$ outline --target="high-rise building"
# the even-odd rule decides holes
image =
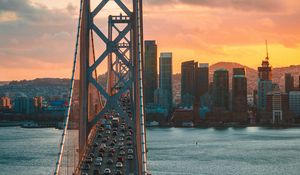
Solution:
[[[267,96],[267,111],[272,113],[272,124],[277,123],[283,120],[283,116],[284,112],[288,111],[288,98],[289,98],[287,93],[282,93],[279,88],[279,86],[277,86],[273,91],[268,93]]]
[[[272,68],[269,63],[269,59],[267,43],[266,42],[267,54],[266,58],[262,61],[262,66],[260,67],[258,67],[258,102],[257,106],[259,111],[261,111],[266,110],[267,104],[267,95],[270,91],[271,93],[273,88],[272,83]]]
[[[160,60],[159,71],[159,88],[163,90],[166,95],[166,96],[168,103],[166,107],[166,108],[170,110],[172,107],[173,102],[172,87],[172,53],[168,52],[165,52],[160,54]]]
[[[14,101],[14,108],[13,108],[16,113],[29,114],[34,113],[35,111],[34,103],[34,99],[33,98],[29,98],[24,96],[19,96],[21,97],[16,97]]]
[[[291,91],[289,94],[289,110],[294,113],[297,117],[300,117],[300,91]]]
[[[194,104],[196,88],[196,76],[197,62],[191,61],[186,61],[188,62],[183,62],[181,65],[181,101],[184,106],[191,106]]]
[[[207,63],[200,63],[199,66],[196,71],[196,99],[198,95],[200,97],[202,96],[209,91],[209,64]]]
[[[235,68],[233,69],[232,86],[232,107],[233,111],[238,112],[246,112],[247,110],[247,80],[245,70],[244,68]]]
[[[215,108],[220,108],[226,110],[230,109],[229,108],[229,74],[228,70],[223,69],[219,69],[214,72],[213,81],[213,104]]]
[[[294,90],[294,77],[291,75],[293,74],[287,73],[285,75],[285,92],[288,93],[289,93],[289,92]]]
[[[154,92],[158,87],[158,80],[157,61],[157,48],[156,41],[154,40],[147,40],[149,41],[145,41],[145,56],[144,67],[144,81],[145,87],[147,87],[144,92],[145,102],[145,104],[154,103]]]

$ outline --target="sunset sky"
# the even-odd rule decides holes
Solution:
[[[157,40],[159,52],[166,51],[173,52],[174,57],[173,66],[174,73],[180,72],[180,63],[191,59],[201,62],[207,62],[211,64],[221,61],[239,62],[253,68],[257,67],[265,56],[265,39],[269,41],[270,62],[273,67],[286,66],[294,64],[300,64],[300,0],[294,0],[144,0],[144,32],[145,39]],[[70,77],[74,48],[79,4],[79,0],[52,0],[48,1],[42,0],[0,0],[0,81],[31,79],[42,77]],[[114,9],[114,5],[109,5],[107,9]],[[90,0],[96,2],[101,0]]]

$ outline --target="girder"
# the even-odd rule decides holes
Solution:
[[[134,134],[135,166],[135,174],[147,174],[146,159],[145,133],[144,118],[143,91],[143,82],[142,78],[143,70],[143,41],[142,18],[142,0],[132,0],[132,11],[120,0],[113,0],[125,15],[111,15],[107,16],[108,22],[108,32],[107,37],[104,31],[95,23],[96,18],[109,2],[109,0],[103,0],[98,4],[94,10],[90,9],[90,0],[85,0],[83,4],[80,44],[80,132],[79,136],[80,148],[80,156],[82,156],[86,148],[88,135],[90,131],[101,119],[106,113],[117,113],[133,128]],[[100,93],[105,103],[102,109],[89,120],[89,104],[90,86],[94,87],[98,93]],[[104,50],[97,58],[93,64],[89,63],[90,41],[90,30],[96,34],[98,41],[104,44]],[[107,86],[103,87],[98,81],[98,77],[94,77],[94,73],[107,59]],[[130,111],[124,110],[121,100],[125,95],[130,101]],[[117,34],[113,40],[113,33]],[[123,25],[122,30],[118,25]]]

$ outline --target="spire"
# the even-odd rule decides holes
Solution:
[[[266,59],[268,62],[269,58],[268,45],[268,41],[266,39]]]

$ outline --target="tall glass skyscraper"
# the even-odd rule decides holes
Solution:
[[[157,79],[158,81],[157,58],[157,48],[156,41],[152,40],[147,40],[149,41],[145,41],[145,52],[144,71],[144,84],[146,88],[145,89],[144,94],[145,100],[145,104],[154,103],[154,93],[157,88],[158,88],[158,84]]]
[[[213,97],[214,107],[217,108],[225,110],[229,110],[229,74],[228,70],[224,69],[219,69],[214,72],[213,81]]]
[[[171,109],[172,107],[173,102],[172,91],[172,53],[168,52],[165,52],[160,54],[160,58],[159,63],[160,61],[159,70],[159,87],[164,93],[168,103],[164,105],[167,109]]]
[[[232,86],[232,107],[233,111],[238,112],[246,112],[247,110],[247,82],[246,73],[244,68],[235,68],[233,69]]]
[[[260,67],[258,67],[258,77],[259,75],[258,84],[258,102],[257,106],[259,111],[263,111],[267,109],[267,95],[270,91],[271,93],[273,88],[272,81],[272,68],[269,63],[268,49],[267,51],[267,55],[265,59],[265,60],[262,61],[262,66]]]

